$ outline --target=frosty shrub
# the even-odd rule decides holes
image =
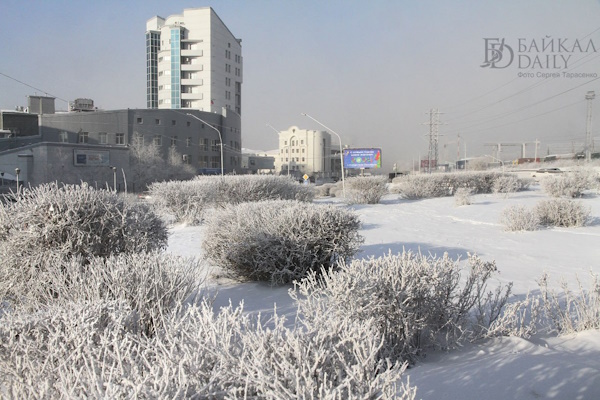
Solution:
[[[540,201],[535,208],[535,212],[539,220],[542,225],[562,227],[579,227],[586,224],[590,216],[590,209],[584,207],[582,203],[569,199],[551,199]]]
[[[541,321],[541,309],[539,296],[530,296],[529,293],[524,300],[507,303],[500,314],[487,328],[482,330],[480,336],[486,338],[502,336],[512,336],[516,337],[529,338],[538,332]]]
[[[158,209],[165,213],[173,215],[176,221],[197,224],[202,222],[207,210],[229,204],[235,204],[268,200],[296,200],[309,202],[314,199],[315,193],[311,186],[302,185],[287,176],[255,175],[228,175],[226,176],[202,176],[188,182],[162,182],[152,184],[149,188],[150,193]]]
[[[322,266],[329,267],[335,265],[338,260],[348,259],[358,251],[362,238],[358,233],[360,222],[358,216],[351,211],[330,205],[320,205],[295,201],[272,200],[262,202],[238,204],[228,206],[211,214],[207,219],[202,246],[206,256],[235,277],[250,280],[267,281],[273,284],[285,284],[304,277],[311,270],[318,271]]]
[[[113,254],[141,252],[164,248],[167,244],[168,232],[161,219],[152,212],[146,204],[128,202],[112,191],[94,189],[86,184],[60,186],[53,183],[39,186],[35,188],[25,188],[17,198],[16,202],[0,206],[0,253],[6,258],[16,261],[15,268],[26,258],[48,250],[59,253],[65,257],[78,256],[85,258],[96,256],[106,257]]]
[[[140,342],[127,331],[132,313],[124,303],[101,303],[97,304],[81,303],[65,307],[51,306],[47,310],[29,314],[4,314],[0,320],[0,391],[3,397],[16,399],[53,398],[114,398],[131,396],[138,389],[127,378],[137,374],[138,365],[143,368],[143,356]],[[144,383],[140,378],[137,383]]]
[[[451,196],[454,192],[460,188],[470,188],[473,194],[492,193],[494,184],[499,178],[508,175],[491,172],[454,172],[452,173],[441,173],[410,175],[401,176],[393,179],[391,189],[392,192],[401,194],[404,198],[411,199],[418,199]],[[526,184],[519,180],[520,188],[525,188]]]
[[[541,185],[543,189],[549,196],[556,197],[570,197],[568,198],[582,197],[585,190],[593,189],[594,185],[594,173],[590,170],[576,170],[578,171],[569,172],[555,176],[544,177],[541,181]]]
[[[331,183],[326,183],[315,187],[315,192],[317,197],[325,197],[330,196],[330,189],[335,185]]]
[[[471,335],[470,328],[474,332],[483,329],[476,325],[490,326],[498,316],[509,295],[512,286],[499,287],[495,293],[486,293],[487,282],[496,270],[495,264],[483,261],[475,256],[469,256],[469,269],[466,277],[462,277],[459,262],[451,259],[446,255],[440,258],[432,256],[428,257],[406,251],[400,254],[365,260],[354,260],[349,264],[341,262],[338,270],[324,270],[319,278],[314,271],[307,278],[296,284],[291,296],[299,303],[299,316],[310,324],[327,326],[328,321],[347,318],[358,323],[369,325],[382,336],[384,343],[379,355],[381,359],[405,360],[413,362],[428,347],[449,348]],[[480,315],[475,319],[470,315],[478,310]]]
[[[180,304],[198,291],[201,283],[198,263],[193,260],[155,252],[149,253],[123,254],[106,258],[94,257],[83,262],[81,256],[66,260],[56,254],[42,253],[35,262],[23,263],[21,269],[5,268],[4,261],[0,261],[0,293],[3,301],[16,309],[34,310],[52,304],[62,304],[76,302],[125,301],[136,314],[144,333],[151,334],[159,315]]]
[[[329,195],[332,197],[343,197],[343,185],[341,180],[332,185],[329,191]]]
[[[459,188],[455,190],[454,194],[454,198],[456,206],[470,205],[471,203],[471,196],[472,192],[471,189],[467,188]]]
[[[511,206],[503,210],[500,217],[500,221],[504,226],[506,231],[532,231],[538,229],[540,222],[536,211],[520,205],[514,205],[516,206]]]
[[[529,186],[524,180],[520,179],[515,175],[509,174],[505,174],[503,175],[499,175],[494,181],[492,189],[493,193],[502,194],[506,196],[510,193],[513,193],[524,189]]]
[[[388,193],[387,186],[387,178],[384,176],[367,176],[363,177],[359,176],[346,179],[346,201],[352,204],[378,204],[383,196]]]
[[[560,334],[567,334],[592,329],[600,329],[600,282],[598,276],[590,271],[589,288],[585,290],[579,278],[577,278],[578,286],[578,293],[573,293],[569,288],[566,282],[563,281],[560,285],[562,289],[562,295],[557,294],[555,291],[549,288],[549,277],[545,273],[538,282],[540,287],[543,311],[546,318],[546,324],[554,331]]]
[[[17,398],[191,398],[336,399],[345,398],[414,399],[415,389],[402,384],[396,394],[396,385],[403,371],[401,367],[377,361],[375,356],[381,344],[380,338],[365,327],[342,325],[312,332],[286,329],[276,315],[272,328],[265,329],[257,322],[261,319],[244,314],[242,308],[226,307],[215,313],[207,300],[183,310],[164,314],[162,327],[153,338],[138,335],[132,327],[133,312],[126,303],[110,302],[67,304],[63,307],[51,306],[47,310],[28,315],[7,314],[0,321],[0,387],[5,398]]]

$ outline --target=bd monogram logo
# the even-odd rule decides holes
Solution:
[[[494,69],[502,69],[512,66],[521,71],[526,70],[532,70],[536,72],[519,72],[519,77],[541,77],[546,78],[550,77],[583,78],[595,78],[599,75],[594,72],[567,72],[577,56],[584,57],[598,52],[592,39],[582,39],[554,38],[550,36],[545,37],[531,39],[519,38],[509,44],[505,38],[484,38],[484,61],[479,67]]]
[[[514,53],[512,47],[506,44],[505,43],[505,39],[493,38],[484,38],[485,46],[485,58],[484,63],[480,66],[483,67],[497,68],[499,69],[508,67],[514,61]]]

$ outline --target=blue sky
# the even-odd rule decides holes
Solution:
[[[167,16],[180,13],[185,8],[211,6],[243,45],[244,71],[242,115],[244,148],[267,150],[277,147],[277,136],[265,123],[283,130],[293,125],[308,129],[322,129],[319,125],[299,114],[306,112],[340,134],[345,144],[355,147],[382,147],[384,169],[396,162],[402,167],[427,154],[428,109],[440,109],[440,158],[456,159],[460,133],[460,154],[469,156],[493,152],[485,143],[541,141],[540,154],[568,151],[586,138],[586,91],[595,90],[600,97],[600,78],[538,78],[537,72],[564,72],[547,68],[528,69],[517,67],[518,38],[527,43],[563,39],[572,44],[576,38],[587,44],[591,39],[600,51],[600,4],[599,0],[409,1],[266,1],[101,1],[93,2],[0,0],[3,20],[0,30],[0,109],[9,109],[26,104],[26,95],[48,93],[57,97],[57,108],[66,108],[66,102],[79,97],[92,98],[101,109],[145,108],[145,22],[154,15]],[[485,57],[484,38],[504,38],[515,52],[515,60],[508,68],[482,68]],[[569,71],[600,76],[600,52],[575,53],[570,54]],[[516,147],[507,147],[501,157],[509,158],[516,154]],[[37,91],[4,76],[5,74],[43,91]],[[600,143],[600,121],[592,132]],[[523,72],[534,73],[534,78],[517,76]],[[598,104],[593,116],[600,116]],[[550,52],[538,52],[543,58]]]

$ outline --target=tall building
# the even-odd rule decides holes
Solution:
[[[155,16],[147,21],[146,32],[147,66],[147,108],[172,109],[192,109],[210,112],[221,112],[222,108],[230,109],[241,115],[241,91],[243,71],[241,47],[241,39],[237,39],[217,15],[211,7],[185,9],[181,15],[173,15],[166,18]]]

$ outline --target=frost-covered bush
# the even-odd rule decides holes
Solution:
[[[500,221],[504,226],[506,231],[532,231],[538,229],[540,222],[537,214],[535,210],[526,208],[526,207],[519,205],[511,206],[503,210],[500,217]]]
[[[454,198],[456,206],[470,205],[471,203],[471,198],[472,190],[468,188],[458,188],[454,193]]]
[[[387,186],[387,178],[384,176],[359,176],[346,179],[346,200],[352,204],[378,204],[383,196],[388,193]]]
[[[213,260],[215,264],[229,272],[233,276],[244,279],[268,281],[272,284],[288,283],[304,277],[311,270],[318,271],[322,266],[327,267],[335,265],[337,261],[348,259],[358,251],[362,239],[358,232],[360,221],[356,214],[348,210],[330,205],[321,205],[295,201],[274,200],[228,206],[211,214],[207,219],[202,246],[207,257]]]
[[[330,188],[329,193],[329,195],[332,197],[343,197],[343,184],[341,180],[337,182]]]
[[[201,176],[191,181],[181,182],[162,182],[152,184],[149,188],[150,193],[158,209],[165,213],[173,215],[176,221],[197,224],[201,222],[205,216],[206,210],[226,205],[269,200],[296,200],[309,202],[314,199],[315,193],[311,186],[303,185],[286,176],[254,175],[229,175],[225,176]]]
[[[152,339],[136,333],[135,313],[125,302],[68,303],[62,307],[51,306],[46,310],[31,314],[6,314],[0,321],[0,387],[4,397],[13,398],[172,398],[244,398],[289,399],[305,398],[334,399],[347,398],[414,399],[415,389],[405,385],[396,386],[403,371],[399,365],[378,361],[376,355],[381,345],[381,339],[367,328],[356,325],[343,325],[322,326],[316,331],[289,330],[283,326],[283,320],[276,316],[269,329],[263,328],[258,317],[249,316],[240,308],[224,307],[216,314],[206,300],[199,305],[163,315],[163,326]]]
[[[470,256],[467,276],[462,276],[459,262],[451,259],[446,255],[440,258],[406,252],[367,260],[354,260],[350,264],[342,263],[337,270],[323,270],[320,277],[314,272],[295,286],[292,296],[298,303],[299,315],[310,324],[327,324],[327,321],[347,318],[358,323],[372,326],[383,337],[384,343],[379,355],[381,359],[387,358],[414,361],[428,347],[452,347],[461,340],[477,333],[485,326],[490,326],[498,316],[510,292],[510,285],[504,288],[499,287],[494,294],[486,292],[487,282],[497,270],[495,264],[483,261],[475,256]],[[477,311],[479,315],[475,320],[471,315]]]
[[[400,176],[393,179],[391,189],[392,193],[398,193],[408,199],[418,199],[451,196],[454,192],[460,188],[470,188],[473,194],[492,193],[496,180],[507,175],[493,172],[454,172],[452,173],[444,173],[424,174]],[[521,188],[525,188],[526,184],[519,180]]]
[[[546,321],[551,330],[558,332],[560,334],[567,334],[592,329],[600,329],[600,282],[597,274],[590,272],[589,289],[585,290],[579,278],[577,278],[578,286],[578,293],[573,293],[564,280],[560,285],[562,289],[562,295],[557,294],[556,291],[549,288],[549,277],[545,273],[538,282],[540,287],[543,311]]]
[[[331,183],[326,183],[315,187],[315,192],[317,197],[325,197],[330,196],[330,189],[335,185]]]
[[[125,301],[136,314],[139,324],[147,334],[151,334],[159,315],[177,306],[197,292],[201,283],[198,263],[193,260],[155,252],[117,255],[106,258],[96,257],[84,261],[80,256],[66,260],[55,253],[41,253],[35,262],[23,263],[21,269],[5,268],[4,261],[0,260],[0,290],[1,300],[16,310],[34,310],[54,304],[61,304],[79,302]]]
[[[0,206],[0,253],[6,259],[13,259],[15,268],[28,257],[34,257],[41,252],[50,250],[65,257],[78,256],[85,258],[96,256],[106,257],[113,254],[141,252],[164,248],[167,243],[167,230],[162,220],[151,211],[147,204],[127,201],[114,192],[94,189],[86,184],[60,186],[53,183],[39,186],[35,188],[25,188],[14,202]]]
[[[541,180],[541,185],[544,191],[549,195],[553,197],[570,197],[568,198],[582,197],[585,190],[593,189],[594,185],[594,172],[591,170],[577,170],[562,174],[545,177]]]
[[[529,186],[524,180],[520,179],[515,175],[509,174],[505,174],[497,177],[494,181],[492,189],[493,193],[507,195],[524,189]]]
[[[535,212],[539,220],[542,225],[564,227],[579,227],[586,224],[590,216],[590,209],[583,206],[583,203],[568,199],[551,199],[540,201],[535,208]]]

